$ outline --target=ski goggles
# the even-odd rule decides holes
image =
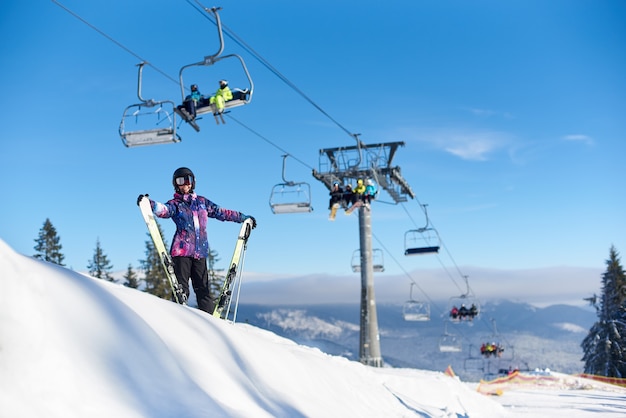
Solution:
[[[185,185],[192,185],[193,183],[193,176],[189,175],[185,175],[187,176],[177,177],[176,176],[175,181],[176,185],[180,186]]]

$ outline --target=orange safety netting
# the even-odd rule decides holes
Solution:
[[[530,388],[577,389],[587,389],[594,388],[592,381],[598,382],[595,386],[600,387],[604,390],[611,390],[608,386],[612,385],[618,391],[623,391],[626,386],[626,379],[620,378],[612,378],[587,374],[567,375],[557,373],[543,372],[533,372],[521,374],[518,370],[506,376],[489,381],[481,380],[477,388],[477,392],[487,395],[502,395],[505,390],[526,389]]]
[[[577,374],[577,376],[584,378],[591,379],[605,383],[611,384],[623,387],[626,387],[626,379],[624,378],[618,378],[601,376],[582,373],[583,374]]]
[[[540,386],[547,387],[554,386],[559,382],[560,378],[549,375],[535,374],[531,375],[521,374],[517,371],[513,371],[512,373],[506,376],[497,378],[490,381],[481,380],[476,390],[480,393],[488,395],[502,395],[504,389],[518,388],[523,387]]]

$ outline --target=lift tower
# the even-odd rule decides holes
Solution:
[[[371,179],[389,194],[396,204],[407,201],[407,196],[414,199],[414,194],[410,187],[402,177],[400,167],[392,167],[392,160],[398,148],[404,146],[404,142],[395,142],[372,144],[363,144],[355,133],[357,145],[353,146],[324,149],[319,150],[319,171],[313,170],[313,176],[320,181],[330,190],[334,182],[338,182],[344,186],[348,184],[355,184],[358,179]],[[383,367],[383,362],[381,354],[374,290],[372,251],[371,214],[371,207],[361,206],[358,210],[360,242],[361,282],[359,359],[361,363],[376,367]]]

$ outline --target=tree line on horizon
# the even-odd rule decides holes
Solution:
[[[172,290],[153,242],[147,232],[149,238],[145,243],[145,259],[139,260],[140,264],[139,271],[143,273],[143,277],[139,277],[138,271],[129,263],[121,284],[127,287],[138,289],[167,300],[173,300]],[[46,219],[36,239],[34,258],[62,266],[66,266],[63,262],[65,258],[63,254],[59,235],[50,220]],[[113,266],[102,248],[99,238],[97,238],[93,256],[87,263],[88,272],[93,277],[111,282],[119,282],[112,276]],[[216,263],[220,260],[216,251],[210,249],[208,260],[207,258],[211,294],[215,298],[219,294],[222,283],[225,277],[223,271],[215,268]],[[163,237],[163,232],[157,220],[158,230]],[[164,240],[166,246],[168,241]]]

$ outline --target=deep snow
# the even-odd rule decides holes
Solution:
[[[232,324],[212,317],[194,308],[184,307],[123,286],[88,277],[76,272],[17,254],[0,239],[0,416],[5,417],[240,417],[498,417],[514,416],[577,417],[621,416],[626,413],[626,389],[591,382],[567,386],[510,388],[500,396],[489,396],[478,393],[476,383],[466,383],[442,373],[412,369],[373,368],[300,345],[267,331],[241,323]]]

